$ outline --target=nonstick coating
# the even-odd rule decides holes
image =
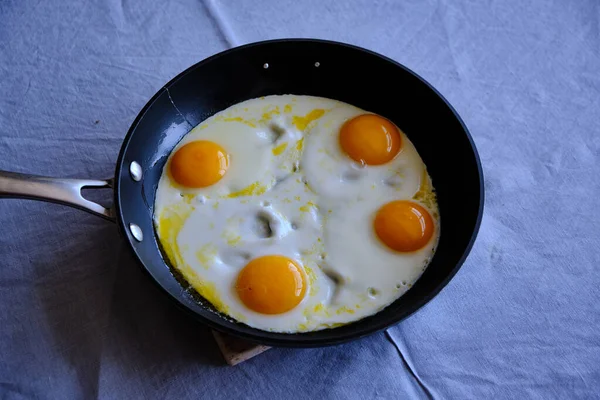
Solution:
[[[115,203],[119,225],[131,248],[155,282],[174,300],[203,323],[215,329],[256,342],[273,346],[312,347],[336,344],[362,337],[390,326],[404,319],[434,297],[458,271],[475,241],[483,210],[483,177],[478,155],[468,131],[457,114],[441,95],[420,77],[394,61],[363,49],[339,43],[313,40],[279,40],[251,44],[226,51],[204,60],[178,75],[155,95],[142,110],[132,125],[123,143],[115,174]],[[320,96],[343,101],[389,118],[403,130],[414,144],[426,164],[438,196],[441,221],[441,235],[437,251],[425,273],[405,295],[375,315],[339,328],[299,334],[271,333],[255,329],[220,316],[181,284],[163,260],[154,231],[152,219],[155,193],[160,175],[168,155],[182,136],[206,118],[232,105],[249,99],[274,94],[288,94]],[[131,178],[129,168],[131,161],[137,161],[143,168],[143,179],[138,183]],[[137,224],[145,234],[142,242],[136,241],[129,232],[129,223]]]

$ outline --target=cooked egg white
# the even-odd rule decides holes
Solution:
[[[352,118],[365,113],[365,111],[349,105],[343,104],[334,108],[318,121],[310,131],[302,159],[302,167],[311,188],[323,198],[349,201],[377,197],[411,198],[419,189],[424,166],[416,150],[405,134],[400,131],[402,142],[402,148],[399,154],[391,161],[383,165],[366,167],[348,157],[340,147],[337,133],[345,122]]]
[[[345,121],[368,112],[338,101],[316,97],[285,95],[253,99],[233,106],[211,117],[187,134],[175,148],[166,164],[157,189],[154,216],[157,235],[168,262],[181,273],[190,284],[218,310],[241,322],[263,330],[282,332],[302,332],[328,328],[355,321],[377,312],[401,296],[421,275],[435,249],[439,235],[439,217],[431,183],[423,163],[407,136],[401,130],[402,147],[398,155],[383,165],[363,166],[349,158],[338,145],[338,133]],[[300,266],[302,290],[296,306],[284,312],[258,311],[242,301],[238,280],[243,270],[254,260],[273,255],[282,256]],[[386,248],[373,229],[374,214],[384,205],[398,199],[412,201],[426,208],[434,219],[433,236],[425,246],[416,251],[402,253]],[[228,165],[218,182],[206,187],[187,187],[175,181],[169,166],[175,154],[185,145],[199,140],[217,143],[227,153]],[[274,275],[261,281],[266,282],[284,278]]]
[[[229,168],[221,180],[213,185],[201,188],[188,188],[173,181],[169,173],[163,173],[159,182],[159,190],[157,190],[156,205],[177,203],[181,201],[181,194],[191,198],[197,195],[208,197],[228,196],[243,191],[265,191],[274,184],[275,176],[273,170],[274,157],[271,151],[271,142],[263,135],[261,131],[240,121],[232,120],[218,119],[209,124],[201,124],[188,133],[177,146],[172,154],[187,144],[200,139],[213,142],[226,149],[229,155]]]

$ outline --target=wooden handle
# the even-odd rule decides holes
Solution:
[[[216,331],[212,331],[214,337],[227,364],[233,366],[258,355],[269,349],[270,347],[247,342]]]

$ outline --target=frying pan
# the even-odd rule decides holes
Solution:
[[[432,86],[409,69],[390,59],[367,50],[346,44],[319,40],[290,39],[253,43],[222,52],[198,63],[178,75],[155,94],[136,117],[123,142],[113,180],[58,179],[0,171],[0,197],[27,198],[61,203],[82,209],[117,223],[120,232],[144,270],[159,287],[182,308],[203,323],[216,330],[255,342],[273,346],[312,347],[337,344],[362,337],[393,325],[410,315],[434,297],[458,271],[472,247],[482,218],[484,195],[482,170],[478,154],[468,130],[452,107]],[[218,313],[174,272],[163,259],[153,225],[154,199],[158,181],[169,153],[183,136],[199,123],[219,111],[244,100],[274,94],[312,95],[336,99],[384,116],[396,123],[412,141],[427,166],[437,193],[442,226],[438,248],[427,270],[407,293],[377,314],[341,327],[313,332],[290,334],[261,331],[231,320]],[[109,209],[84,198],[81,193],[82,188],[114,188],[114,205]]]

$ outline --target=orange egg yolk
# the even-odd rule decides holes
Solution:
[[[372,114],[363,114],[348,120],[341,128],[339,134],[339,142],[342,149],[350,158],[362,164],[371,165],[380,165],[388,162],[395,158],[401,149],[402,141],[399,129],[390,121],[380,116]]]
[[[249,262],[238,275],[236,286],[236,290],[240,299],[249,309],[262,314],[280,314],[291,310],[301,302],[306,292],[306,287],[301,267],[294,261],[286,257],[278,255],[270,255],[257,258]]]
[[[434,223],[429,213],[425,208],[414,202],[401,200],[388,203],[381,207],[376,214],[374,222],[374,229],[378,237],[386,246],[395,251],[400,252],[409,252],[417,250],[425,246],[430,240],[434,231]]]
[[[228,156],[224,149],[215,142],[201,140],[188,143],[183,146],[175,152],[170,162],[170,174],[176,183],[185,187],[194,188],[200,188],[212,185],[219,181],[227,171],[229,164]]]

